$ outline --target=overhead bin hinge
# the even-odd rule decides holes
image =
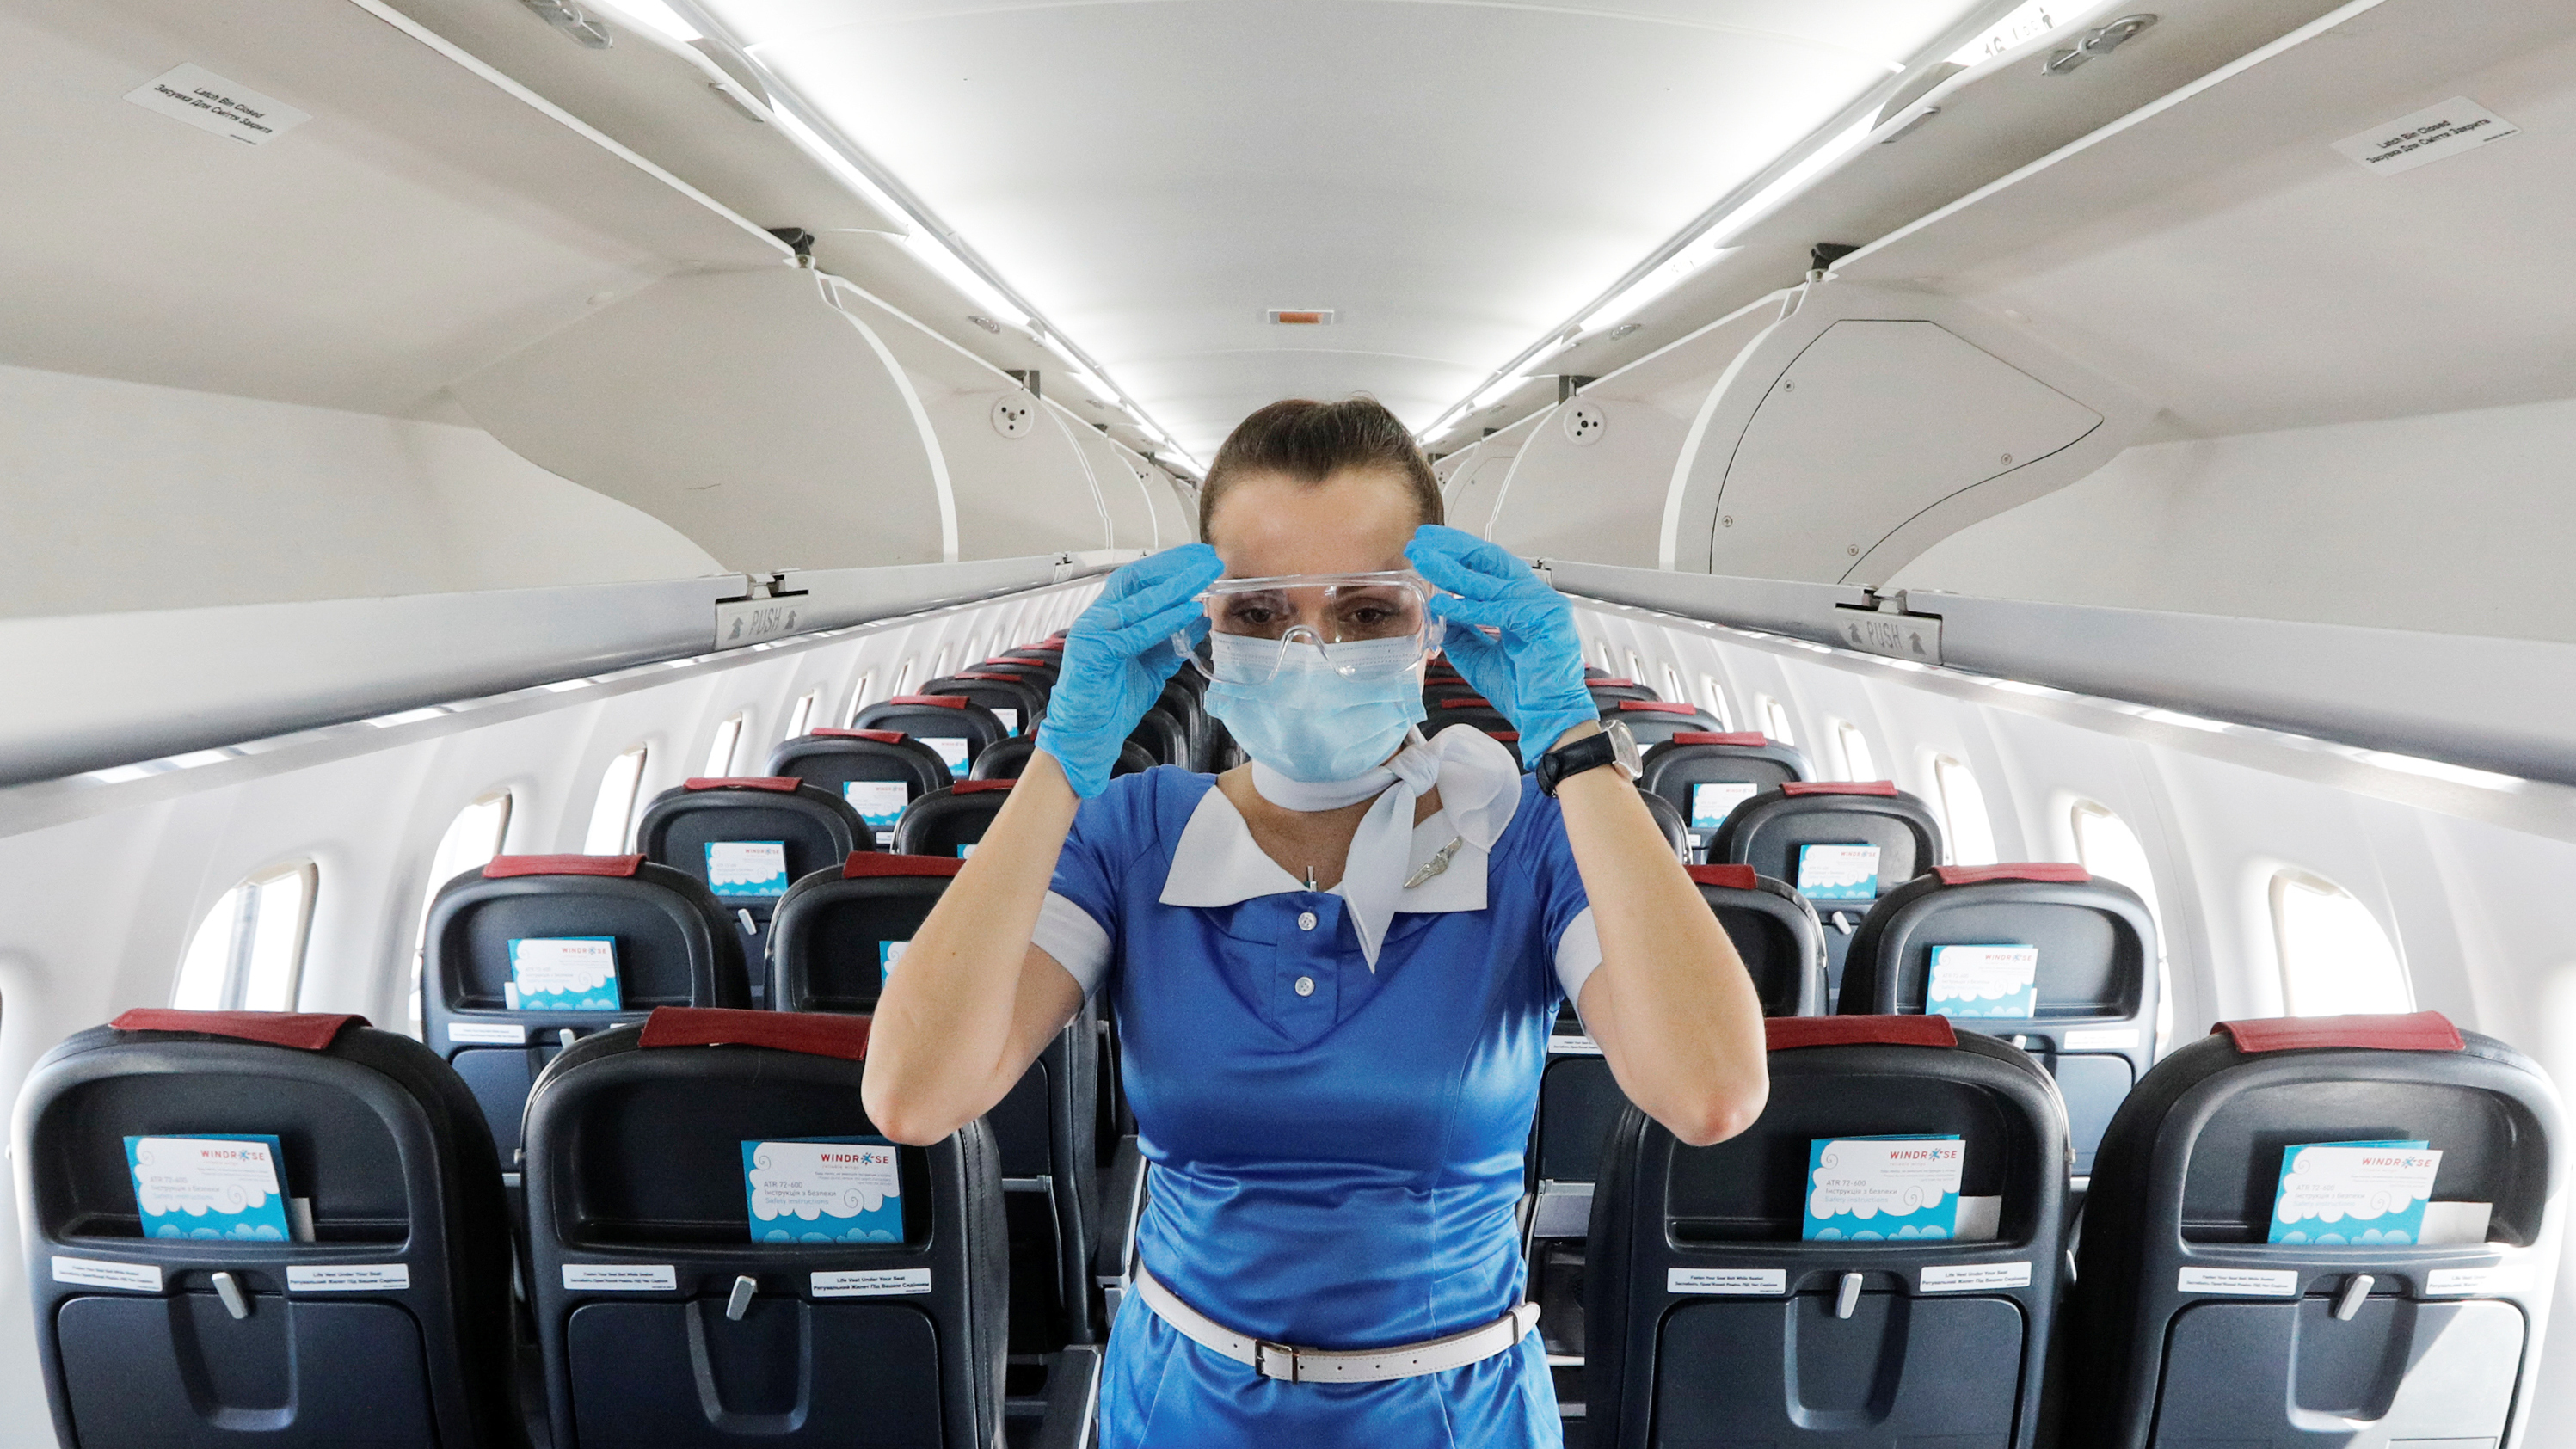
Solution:
[[[746,576],[744,594],[715,601],[714,642],[716,649],[741,647],[796,633],[803,627],[807,591],[794,581],[794,569],[763,576]]]
[[[1829,623],[1843,645],[1853,649],[1930,666],[1942,665],[1942,616],[1910,610],[1907,591],[1899,590],[1883,595],[1865,587],[1863,605],[1833,604]]]
[[[799,267],[810,268],[814,266],[812,250],[817,238],[812,232],[800,226],[769,228],[769,233],[794,251]]]
[[[2056,50],[2042,66],[2043,75],[2062,76],[2096,58],[2106,55],[2156,22],[2158,17],[2147,12],[2125,16],[2085,33],[2074,47]]]
[[[613,36],[604,23],[589,14],[571,0],[520,0],[523,5],[551,26],[565,33],[586,48],[604,50],[613,47]]]
[[[1806,278],[1810,283],[1823,281],[1832,267],[1843,258],[1860,249],[1858,245],[1832,242],[1818,242],[1811,245],[1809,271]]]
[[[1557,377],[1559,404],[1570,400],[1583,388],[1598,380],[1596,376],[1589,375],[1561,374]]]

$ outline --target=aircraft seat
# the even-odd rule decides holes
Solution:
[[[1022,681],[1038,692],[1041,710],[1058,678],[1058,667],[1053,662],[1041,663],[1031,659],[997,656],[974,665],[974,672],[997,674]],[[1050,662],[1059,656],[1049,655]]]
[[[754,1007],[765,1000],[766,972],[760,966],[767,940],[763,933],[776,901],[791,882],[860,850],[875,849],[874,830],[841,795],[790,776],[693,778],[652,798],[636,826],[637,849],[649,860],[685,872],[709,887],[740,931]],[[775,859],[764,847],[776,847]]]
[[[2053,1081],[2027,1056],[1999,1039],[1956,1033],[1939,1017],[1819,1017],[1769,1019],[1771,1094],[1762,1116],[1744,1133],[1708,1148],[1687,1148],[1632,1106],[1609,1133],[1592,1205],[1585,1293],[1587,1443],[1595,1449],[1724,1444],[1883,1449],[1922,1445],[2029,1449],[2038,1431],[2040,1394],[2059,1291],[2066,1156],[2064,1117]],[[1956,1233],[1882,1236],[1855,1209],[1894,1202],[1903,1188],[1897,1154],[1946,1149],[1866,1141],[1894,1137],[1957,1141]],[[1860,1184],[1819,1204],[1829,1152]],[[1885,1159],[1879,1171],[1860,1168],[1870,1152]]]
[[[1011,1337],[1015,1354],[1050,1351],[1068,1342],[1096,1342],[1103,1332],[1091,1308],[1091,1255],[1100,1211],[1097,1013],[1087,1005],[986,1119],[1000,1156],[1012,1253]],[[872,1014],[883,983],[899,967],[900,947],[911,939],[963,863],[952,857],[857,854],[842,867],[806,877],[781,901],[771,961],[774,1000],[781,1011]]]
[[[512,1395],[511,1232],[493,1140],[473,1099],[433,1050],[354,1015],[136,1010],[69,1038],[39,1059],[21,1091],[12,1141],[38,1358],[58,1442],[73,1449],[195,1449],[200,1446],[444,1445],[498,1449],[527,1442]],[[282,1237],[256,1205],[230,1228],[178,1226],[221,1209],[167,1201],[147,1215],[132,1162],[148,1149],[133,1139],[209,1136],[275,1138],[271,1167],[287,1227]]]
[[[2113,1449],[2214,1442],[2267,1446],[2512,1445],[2528,1427],[2538,1333],[2547,1316],[2563,1219],[2566,1160],[2559,1096],[2536,1064],[2497,1040],[2458,1030],[2437,1012],[2226,1022],[2155,1064],[2117,1112],[2099,1150],[2080,1247],[2067,1441]],[[2394,1143],[2440,1153],[2420,1229],[2399,1240],[2340,1242],[2374,1232],[2363,1218],[2277,1217],[2292,1154],[2313,1145]],[[2328,1196],[2354,1185],[2349,1161],[2317,1170]],[[2318,1242],[2269,1241],[2305,1223]]]
[[[515,1173],[524,1105],[537,1072],[567,1039],[639,1019],[658,1006],[748,1007],[750,998],[739,928],[696,877],[635,856],[501,856],[444,884],[433,899],[425,924],[422,997],[425,1038],[459,1074],[485,1112],[504,1172]],[[515,975],[533,970],[563,978],[576,953],[555,948],[531,954],[518,947],[602,942],[611,993],[551,991],[545,1004],[520,1003]]]
[[[928,681],[920,693],[933,696],[963,696],[994,713],[1012,737],[1030,732],[1043,709],[1046,691],[1022,676],[1006,671],[987,671],[979,669]]]
[[[1662,797],[1652,794],[1641,794],[1641,799],[1678,860],[1686,865],[1692,861],[1691,839],[1682,812]]]
[[[1682,732],[1704,733],[1719,730],[1719,722],[1705,710],[1687,703],[1622,697],[1608,698],[1595,694],[1604,725],[1614,721],[1626,724],[1639,746],[1648,749]]]
[[[1023,735],[992,745],[977,757],[967,777],[973,780],[1017,779],[1023,775],[1036,748],[1035,737]],[[1121,754],[1111,770],[1112,776],[1135,773],[1152,768],[1160,762],[1132,739],[1122,743]]]
[[[2159,989],[2155,922],[2136,893],[2070,864],[2043,862],[1970,867],[1942,866],[1883,895],[1853,936],[1838,1001],[1847,1014],[1933,1013],[1948,1016],[1957,1026],[2007,1038],[2050,1068],[2067,1103],[2077,1176],[2090,1175],[2101,1135],[2136,1080],[2152,1065]],[[2012,975],[2015,963],[1982,950],[1992,946],[2034,951],[2031,992],[2006,994],[1994,971]],[[1940,1000],[1930,1000],[1937,954],[1957,946],[1960,970]]]
[[[901,731],[933,749],[954,777],[962,775],[980,750],[1012,734],[992,712],[962,694],[911,694],[895,696],[863,708],[853,722],[855,728]]]
[[[1598,705],[1604,708],[1623,700],[1658,702],[1661,698],[1653,689],[1633,679],[1609,677],[1595,679],[1587,678],[1584,685]]]
[[[965,859],[1006,802],[1006,792],[1017,783],[1015,779],[965,780],[922,796],[905,809],[895,828],[893,850],[902,855],[930,855],[953,859]]]
[[[792,776],[841,796],[868,822],[879,845],[890,844],[893,826],[903,807],[927,792],[948,787],[953,775],[937,751],[898,730],[867,730],[821,727],[775,746],[765,769],[772,776]]]
[[[1186,769],[1194,767],[1197,751],[1190,728],[1168,703],[1158,703],[1145,711],[1125,743],[1144,749],[1157,763],[1175,765]]]
[[[1839,990],[1847,950],[1859,922],[1882,894],[1938,865],[1942,852],[1939,824],[1927,804],[1889,782],[1800,781],[1768,788],[1734,807],[1708,843],[1710,863],[1752,865],[1761,874],[1790,882],[1814,905],[1827,926],[1829,981]]]
[[[1708,843],[1733,807],[1765,789],[1809,778],[1808,761],[1795,747],[1769,739],[1759,732],[1679,731],[1645,751],[1639,787],[1644,791],[1664,798],[1681,810],[1689,826],[1697,858],[1705,860]]]
[[[989,1449],[1000,1440],[1005,1360],[1006,1260],[999,1161],[980,1120],[928,1148],[894,1146],[875,1133],[861,1101],[868,1019],[855,1016],[665,1009],[638,1023],[586,1039],[555,1059],[532,1093],[528,1112],[530,1281],[555,1449],[663,1446],[667,1449],[877,1443]],[[786,1172],[803,1157],[806,1186],[853,1176],[865,1211],[834,1222],[754,1197],[753,1174]],[[829,1148],[867,1160],[827,1169]]]

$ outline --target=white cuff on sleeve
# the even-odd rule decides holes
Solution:
[[[1106,971],[1112,950],[1109,932],[1075,902],[1051,891],[1044,899],[1031,943],[1055,959],[1081,986],[1086,1000],[1095,992]],[[1597,943],[1592,953],[1598,959]]]
[[[1602,956],[1593,911],[1587,906],[1561,932],[1555,951],[1555,968],[1566,1000],[1576,1006],[1579,1013],[1581,991],[1592,972],[1601,964]]]

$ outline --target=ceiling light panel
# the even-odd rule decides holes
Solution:
[[[700,0],[808,101],[919,196],[1008,282],[1201,457],[1249,410],[1280,396],[1373,393],[1407,418],[1429,418],[1595,296],[1727,191],[1757,173],[1970,9],[1915,0],[1628,0],[1527,5],[1450,0],[1269,0],[1064,4],[1057,0]],[[1340,314],[1330,327],[1273,325],[1269,311],[1280,298],[1332,298]]]

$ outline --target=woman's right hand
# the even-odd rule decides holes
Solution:
[[[1080,615],[1068,631],[1059,672],[1038,729],[1036,748],[1054,757],[1077,796],[1088,799],[1104,790],[1123,746],[1182,661],[1167,641],[1177,633],[1195,642],[1206,630],[1205,614],[1196,597],[1223,572],[1223,564],[1210,546],[1195,542],[1137,560],[1113,572],[1100,598]]]

